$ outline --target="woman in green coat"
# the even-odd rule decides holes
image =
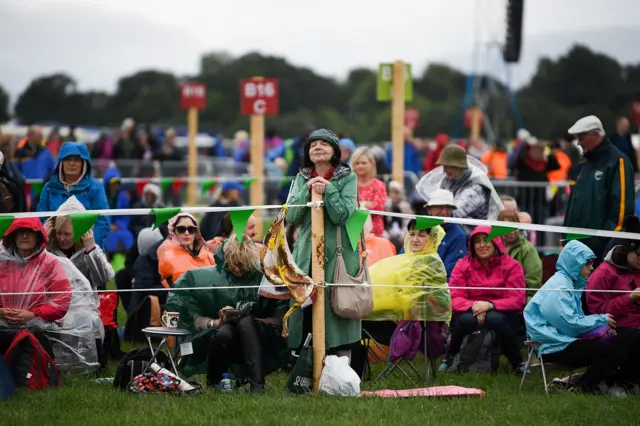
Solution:
[[[167,310],[180,312],[179,326],[191,332],[190,340],[193,346],[193,355],[186,358],[185,372],[196,372],[198,366],[207,361],[207,385],[219,385],[223,373],[228,372],[233,364],[241,366],[239,375],[247,378],[253,392],[261,392],[264,388],[266,374],[283,366],[289,357],[285,340],[281,337],[282,327],[282,318],[288,307],[288,302],[258,296],[258,287],[262,279],[257,248],[247,235],[243,236],[242,243],[238,243],[236,235],[232,234],[215,252],[216,266],[195,269],[185,272],[175,284],[175,288],[190,289],[171,293],[167,303]],[[198,289],[198,287],[222,287],[219,289]]]
[[[341,153],[337,136],[329,130],[320,129],[312,132],[305,142],[303,164],[294,182],[287,201],[288,205],[303,205],[311,201],[311,191],[322,194],[324,205],[324,236],[325,250],[324,254],[325,282],[333,283],[337,250],[337,232],[341,232],[341,237],[343,244],[343,258],[349,275],[355,276],[360,268],[360,260],[359,251],[351,248],[345,228],[346,221],[357,209],[357,177],[348,166],[340,161]],[[331,296],[329,288],[325,288],[325,330],[326,346],[331,352],[349,355],[349,345],[360,340],[362,327],[361,320],[345,319],[334,315],[331,306]],[[311,275],[311,209],[307,207],[290,207],[285,218],[286,222],[299,227],[299,235],[293,246],[293,257],[296,264],[302,271]],[[294,312],[288,320],[289,333],[288,342],[290,348],[300,348],[306,335],[311,332],[312,307]]]
[[[542,284],[542,262],[535,246],[522,236],[519,230],[508,234],[502,237],[505,250],[508,254],[522,265],[525,273],[526,286],[530,289],[539,289]],[[515,222],[520,222],[518,213],[511,210],[502,210],[498,217],[498,221]],[[528,296],[533,296],[533,293],[529,293]]]

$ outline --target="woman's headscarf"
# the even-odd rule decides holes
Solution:
[[[418,252],[411,252],[409,234],[404,238],[405,253],[381,260],[369,269],[373,287],[374,309],[371,315],[366,319],[383,320],[408,320],[449,321],[451,317],[451,299],[449,290],[446,280],[447,275],[443,262],[437,254],[437,250],[445,235],[445,231],[439,225],[429,230],[430,236],[422,250]],[[409,288],[414,286],[419,287],[427,286],[436,288]]]
[[[185,248],[189,252],[196,255],[200,252],[200,250],[206,243],[204,239],[201,234],[199,226],[197,221],[193,215],[186,213],[180,213],[175,216],[169,220],[168,228],[169,232],[168,240]],[[178,237],[176,233],[176,225],[180,219],[185,217],[191,219],[193,223],[197,228],[196,234],[194,240],[193,246],[193,250],[186,246],[181,244]]]

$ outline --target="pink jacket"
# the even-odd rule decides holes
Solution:
[[[640,328],[640,305],[632,303],[628,293],[587,292],[586,296],[588,308],[591,314],[611,314],[614,318],[618,327],[629,328]],[[611,259],[612,250],[606,257],[604,262],[596,269],[590,277],[586,289],[589,290],[634,290],[640,282],[640,271],[629,269],[615,265]]]
[[[459,313],[468,311],[475,301],[490,301],[495,307],[496,311],[504,311],[522,313],[526,303],[526,285],[523,267],[515,260],[506,254],[500,238],[493,239],[493,244],[499,254],[491,260],[487,266],[482,265],[475,257],[472,242],[474,236],[481,233],[490,234],[490,228],[486,226],[478,226],[472,233],[469,239],[469,254],[457,263],[452,272],[449,284],[451,288],[452,310]],[[499,288],[520,288],[524,291],[500,291]],[[473,289],[477,287],[493,288],[491,290]],[[464,287],[467,289],[455,289],[455,287]]]

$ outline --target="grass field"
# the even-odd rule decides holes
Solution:
[[[505,374],[493,376],[481,376],[469,374],[440,374],[434,385],[452,384],[483,389],[486,393],[485,398],[440,400],[413,398],[403,399],[351,398],[320,396],[295,396],[285,390],[286,376],[283,372],[268,376],[266,395],[252,396],[241,389],[227,395],[206,389],[199,395],[187,397],[150,396],[136,396],[114,390],[110,384],[91,383],[92,377],[64,378],[63,389],[39,392],[19,391],[7,402],[0,403],[0,425],[100,425],[221,424],[228,425],[259,424],[274,425],[278,424],[365,425],[371,424],[426,425],[525,425],[626,425],[639,424],[638,397],[618,399],[606,396],[590,396],[561,392],[549,396],[545,396],[537,377],[532,377],[523,393],[518,392],[519,378]],[[390,388],[397,389],[418,387],[410,381],[392,376],[385,382],[363,383],[363,390]],[[101,376],[113,376],[113,366]],[[196,377],[203,383],[205,377]]]

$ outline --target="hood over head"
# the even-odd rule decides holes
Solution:
[[[309,151],[311,142],[318,140],[324,141],[330,144],[334,151],[334,154],[331,160],[332,165],[336,166],[340,163],[341,153],[338,136],[330,130],[322,128],[315,130],[309,134],[304,144],[304,151],[303,166],[308,167],[313,167],[313,164],[310,159]]]
[[[148,192],[150,192],[155,195],[156,199],[156,203],[161,203],[162,201],[162,192],[160,186],[156,184],[152,183],[147,183],[143,188],[142,195],[144,200],[144,195]]]
[[[91,175],[91,164],[89,152],[85,144],[80,142],[65,142],[62,146],[60,150],[57,163],[56,162],[55,174],[58,174],[61,166],[62,160],[68,157],[74,156],[78,156],[84,161],[86,168],[86,174]]]
[[[484,234],[489,235],[491,231],[491,226],[477,226],[472,232],[468,240],[468,252],[470,256],[475,257],[475,252],[473,246],[473,239],[476,235],[480,234]],[[504,246],[500,237],[496,237],[491,241],[499,255],[505,254]]]
[[[419,252],[411,252],[411,246],[409,232],[405,235],[404,244],[404,248],[405,254],[414,255],[429,255],[436,254],[439,247],[446,234],[444,230],[441,226],[436,226],[429,229],[429,239],[426,243],[423,249]]]
[[[572,280],[572,282],[579,284],[578,287],[584,287],[586,284],[586,280],[580,276],[581,268],[591,259],[595,259],[596,257],[592,250],[580,241],[572,240],[565,246],[559,256],[556,266],[558,271]]]
[[[44,249],[48,242],[48,236],[41,221],[36,217],[32,218],[18,218],[14,219],[11,225],[7,230],[2,241],[3,245],[6,249],[10,249],[13,245],[13,241],[12,234],[18,230],[24,228],[33,230],[37,232],[42,236],[40,250]]]
[[[121,178],[120,172],[115,167],[111,167],[105,171],[105,174],[103,178],[103,183],[105,187],[105,189],[107,189],[110,183],[115,180],[119,181]]]

